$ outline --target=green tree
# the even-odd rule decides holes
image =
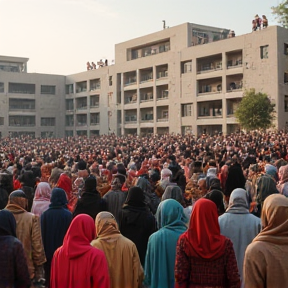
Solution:
[[[274,7],[271,7],[272,11],[272,14],[274,14],[276,18],[281,25],[286,28],[288,28],[288,0],[284,0],[283,2],[278,5]]]
[[[263,129],[267,129],[273,126],[273,121],[275,118],[275,104],[271,103],[270,99],[268,98],[267,94],[259,92],[260,93],[255,93],[255,89],[251,89],[245,91],[242,99],[235,113],[236,118],[240,125],[245,129],[250,130]]]

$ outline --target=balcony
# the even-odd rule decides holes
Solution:
[[[157,79],[166,78],[168,77],[168,71],[161,71],[157,73]]]
[[[231,83],[230,81],[226,83],[230,83],[227,85],[227,93],[242,91],[243,89],[243,82],[242,80],[238,81],[233,81],[232,79]]]
[[[213,94],[218,94],[222,93],[222,77],[215,77],[217,78],[213,78],[202,80],[198,80],[198,96]]]
[[[148,74],[141,76],[141,83],[153,80],[153,73],[148,73]]]
[[[137,83],[137,79],[135,75],[134,77],[131,77],[127,78],[124,84],[124,86],[127,86],[132,85]]]
[[[222,70],[222,54],[218,54],[208,57],[198,58],[197,61],[197,74],[207,73],[210,72],[220,70]]]
[[[87,88],[85,87],[77,87],[76,89],[76,93],[86,92],[87,90]]]
[[[76,93],[86,92],[87,90],[87,82],[85,81],[81,81],[83,82],[77,82],[76,85]]]
[[[233,60],[229,61],[227,61],[227,69],[231,69],[235,68],[242,67],[242,59],[238,59],[240,60],[231,61]]]
[[[160,91],[159,95],[158,93],[157,101],[160,100],[165,100],[169,98],[169,91],[167,90],[164,90]]]
[[[148,92],[148,93],[141,94],[140,99],[141,104],[142,102],[146,102],[153,101],[153,94],[152,92]]]
[[[222,112],[222,101],[220,100],[218,101],[212,101],[198,102],[197,106],[198,108],[198,119],[203,119],[203,118],[207,119],[212,118],[221,118],[223,117]]]
[[[169,118],[167,117],[163,118],[159,118],[158,117],[157,122],[168,122],[169,120]]]
[[[126,115],[125,118],[125,124],[132,124],[137,123],[137,115]]]
[[[131,90],[129,91],[125,91],[124,94],[124,104],[132,104],[137,103],[137,90]]]
[[[151,108],[142,108],[141,110],[140,108],[141,122],[144,123],[152,123],[154,122],[153,109]]]
[[[170,49],[170,41],[165,41],[160,43],[154,44],[152,44],[142,47],[130,49],[128,52],[128,61],[130,60],[134,60],[139,58],[146,57],[169,51]]]
[[[9,126],[14,127],[31,127],[35,126],[35,116],[9,116]]]

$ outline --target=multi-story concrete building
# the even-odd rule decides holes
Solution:
[[[0,57],[0,100],[7,105],[1,108],[0,120],[2,135],[15,132],[33,131],[36,136],[91,135],[114,133],[118,134],[177,133],[213,133],[217,132],[230,133],[240,128],[233,115],[243,95],[243,90],[253,88],[267,94],[276,105],[277,116],[275,126],[280,129],[288,127],[288,30],[277,26],[271,26],[266,29],[243,35],[229,38],[229,30],[186,23],[181,25],[165,29],[161,31],[115,45],[115,64],[67,76],[32,74],[25,73],[28,59]],[[20,65],[16,73],[6,72],[9,61]],[[32,91],[27,88],[15,89],[24,84],[34,85]],[[26,117],[18,123],[13,116]],[[29,122],[30,127],[34,122],[34,129],[24,127]],[[21,99],[31,102],[19,105]],[[32,107],[20,109],[21,105]],[[15,104],[19,110],[13,111]],[[51,126],[42,126],[46,122]],[[19,85],[14,89],[13,84]]]

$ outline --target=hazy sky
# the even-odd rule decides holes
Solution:
[[[86,70],[86,61],[98,61],[102,58],[107,58],[110,63],[114,56],[114,50],[115,44],[148,34],[162,30],[163,25],[162,20],[166,20],[166,25],[171,27],[187,22],[224,28],[233,29],[237,35],[251,33],[251,22],[255,14],[266,15],[271,26],[277,24],[271,13],[271,7],[279,4],[282,0],[264,0],[258,1],[246,0],[118,0],[0,0],[0,55],[9,56],[25,57],[29,58],[28,65],[28,72],[68,75],[81,72]]]

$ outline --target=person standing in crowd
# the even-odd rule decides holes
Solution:
[[[192,212],[188,231],[181,235],[177,244],[175,270],[175,288],[202,287],[221,287],[240,288],[240,281],[235,254],[231,240],[220,234],[220,229],[218,221],[217,206],[210,200],[202,198],[195,203]]]
[[[218,216],[220,216],[225,212],[224,201],[224,197],[223,193],[220,190],[214,189],[212,191],[203,196],[203,198],[208,199],[210,200],[216,204]]]
[[[286,166],[281,166],[278,173],[279,175],[279,182],[277,186],[277,188],[281,194],[287,197],[288,197],[288,164],[284,165]]]
[[[46,287],[49,287],[50,281],[50,276],[51,264],[54,252],[62,245],[64,237],[67,231],[72,220],[72,215],[67,206],[68,201],[64,190],[60,188],[54,188],[52,191],[49,208],[41,214],[41,231],[44,248],[47,261],[44,265],[46,283]]]
[[[146,255],[145,266],[145,272],[144,283],[151,288],[174,288],[175,281],[174,276],[174,270],[176,254],[176,246],[179,236],[187,230],[186,223],[188,220],[183,212],[183,207],[175,199],[168,199],[161,202],[158,207],[156,214],[157,221],[159,230],[150,236]]]
[[[8,198],[9,194],[13,191],[13,176],[7,171],[8,172],[4,171],[0,173],[0,209],[4,209],[8,202]]]
[[[111,285],[110,288],[139,288],[142,286],[143,276],[144,275],[137,249],[134,243],[120,233],[115,217],[110,212],[100,212],[96,217],[95,223],[96,227],[97,238],[92,241],[91,245],[103,251],[108,262]]]
[[[165,190],[163,195],[162,196],[161,201],[163,201],[167,199],[173,199],[180,203],[184,209],[185,205],[185,203],[182,191],[180,187],[172,185],[174,186],[169,185],[171,186],[167,186]]]
[[[123,205],[125,201],[127,196],[127,192],[124,192],[121,190],[123,185],[124,184],[126,179],[124,175],[120,174],[114,174],[113,177],[111,185],[111,190],[104,195],[103,198],[106,201],[107,205],[107,211],[109,211],[115,218],[117,222],[118,224],[119,222],[119,215],[121,211]]]
[[[119,219],[119,227],[121,234],[129,239],[136,245],[142,266],[144,267],[145,258],[147,247],[148,240],[151,234],[156,231],[156,221],[153,215],[149,210],[145,203],[145,197],[143,191],[140,187],[131,187],[128,192],[127,198],[123,206]]]
[[[101,198],[101,196],[97,190],[97,188],[96,190],[97,184],[96,177],[93,175],[89,175],[86,179],[84,183],[84,192],[77,202],[73,214],[73,218],[80,214],[85,214],[90,215],[93,219],[95,221],[96,216],[99,212],[106,211],[106,208],[107,209],[105,200]]]
[[[104,253],[98,249],[96,249],[89,244],[95,238],[96,234],[94,222],[91,216],[84,214],[80,214],[73,219],[63,241],[63,245],[56,250],[53,257],[51,267],[50,288],[102,288],[110,287],[109,273],[106,259]]]
[[[46,259],[41,237],[41,232],[40,228],[39,217],[25,210],[28,204],[28,200],[26,194],[21,190],[17,190],[12,192],[9,196],[8,204],[5,209],[6,209],[13,213],[17,224],[16,227],[16,234],[18,239],[22,242],[24,249],[26,257],[31,281],[36,285],[41,282],[44,277],[44,272],[43,265],[46,261]]]
[[[265,200],[269,195],[274,194],[278,194],[279,192],[276,185],[276,178],[277,168],[274,166],[270,164],[266,164],[264,170],[265,168],[265,174],[261,175],[258,179],[257,184],[257,194],[256,198],[257,204],[257,211],[256,216],[260,217],[263,204]]]
[[[243,264],[245,251],[247,247],[253,240],[261,230],[261,222],[259,218],[249,213],[249,207],[247,193],[244,189],[238,188],[231,193],[229,201],[229,205],[225,213],[219,217],[220,233],[232,241],[236,257],[241,280],[243,281]]]
[[[31,210],[32,213],[40,217],[43,212],[47,210],[50,204],[51,193],[51,189],[49,183],[45,182],[40,182],[37,186]]]
[[[244,261],[244,278],[245,288],[250,288],[287,287],[288,283],[288,264],[287,260],[288,254],[288,200],[285,196],[278,194],[273,194],[266,198],[263,205],[261,218],[263,230],[256,236],[251,244],[246,249]]]
[[[12,213],[7,210],[1,210],[0,213],[0,273],[0,287],[5,287],[26,288],[30,287],[31,282],[26,259],[25,254],[22,243],[16,238],[16,222],[14,217]]]

